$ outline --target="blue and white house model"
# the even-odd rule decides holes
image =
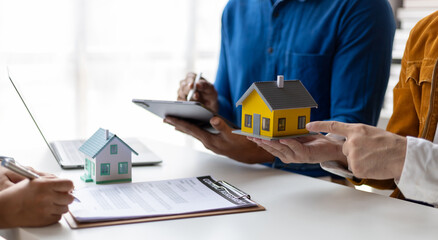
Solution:
[[[85,154],[85,161],[84,168],[85,172],[81,179],[87,182],[95,181],[97,184],[124,181],[132,181],[132,175],[131,171],[132,167],[132,152],[137,155],[139,154],[116,135],[104,129],[101,128],[92,135],[87,141],[78,149]]]

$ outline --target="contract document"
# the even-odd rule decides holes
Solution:
[[[251,200],[248,195],[230,184],[223,181],[217,181],[209,176],[198,177],[157,181],[119,184],[105,185],[97,185],[76,190],[74,194],[80,201],[74,201],[69,207],[71,216],[78,222],[94,222],[164,216],[220,210],[229,209],[245,208],[257,206],[257,203]]]

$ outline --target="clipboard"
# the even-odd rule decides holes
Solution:
[[[258,211],[262,211],[267,210],[262,206],[252,200],[251,201],[256,205],[248,207],[249,206],[235,208],[214,210],[205,210],[205,211],[166,215],[145,217],[131,218],[127,219],[95,221],[91,222],[86,222],[78,221],[73,215],[70,211],[68,213],[64,214],[64,218],[72,230],[73,229],[77,229],[95,227],[115,225],[147,222],[169,220],[198,217],[219,215],[228,214],[251,212]],[[215,192],[220,191],[228,196],[232,196],[236,199],[245,199],[250,200],[250,195],[241,190],[225,181],[210,181],[210,185],[209,188]],[[202,178],[214,180],[209,176],[204,176],[202,177],[198,177],[198,179]]]

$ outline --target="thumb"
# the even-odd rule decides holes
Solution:
[[[217,131],[222,132],[231,131],[229,126],[226,124],[224,120],[219,117],[214,117],[210,119],[210,123]]]

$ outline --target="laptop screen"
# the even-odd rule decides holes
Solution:
[[[58,157],[57,156],[47,140],[41,130],[35,119],[29,109],[27,105],[19,91],[12,79],[10,73],[9,68],[7,68],[8,77],[15,90],[20,98],[25,107],[31,118],[38,130],[40,134],[44,140],[46,144],[50,150],[55,159],[59,161]]]

